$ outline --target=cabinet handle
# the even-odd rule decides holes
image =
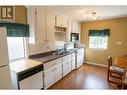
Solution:
[[[56,68],[52,70],[52,72],[56,70]]]

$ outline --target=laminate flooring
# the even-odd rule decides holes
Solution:
[[[104,67],[103,67],[92,65],[90,65],[86,64],[82,66],[78,69],[73,71],[59,81],[49,88],[50,89],[65,89],[63,90],[70,89],[85,89],[83,90],[88,89],[86,90],[90,89],[94,90],[95,89],[99,90],[102,89],[118,89],[116,85],[107,81],[107,69]]]

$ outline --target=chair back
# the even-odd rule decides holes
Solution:
[[[112,57],[110,55],[108,58],[108,69],[111,65],[112,67]]]

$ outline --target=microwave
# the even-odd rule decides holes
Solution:
[[[65,52],[66,52],[70,51],[74,49],[74,43],[72,42],[65,42],[64,47],[65,48]]]
[[[76,42],[74,41],[79,41],[79,33],[71,33],[71,41]]]

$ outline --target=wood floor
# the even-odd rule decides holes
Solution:
[[[107,76],[107,72],[106,68],[92,65],[90,65],[86,64],[82,66],[77,70],[73,71],[62,79],[48,89],[118,89],[116,85],[111,83],[108,83],[106,78]]]

